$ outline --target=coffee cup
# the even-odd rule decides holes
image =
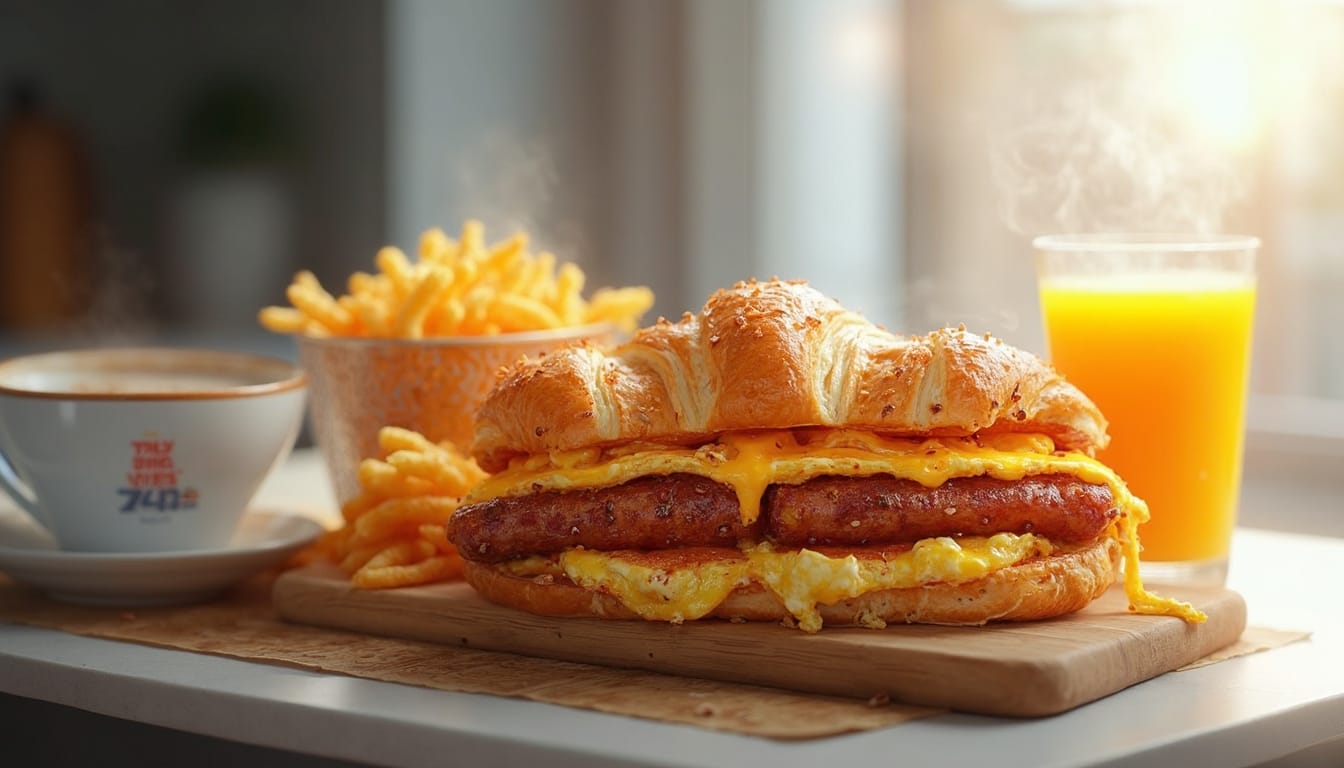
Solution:
[[[0,484],[23,510],[50,532],[62,550],[105,552],[154,552],[211,549],[228,545],[261,481],[289,454],[301,426],[307,383],[301,368],[289,361],[239,352],[164,348],[67,350],[19,357],[0,363]]]

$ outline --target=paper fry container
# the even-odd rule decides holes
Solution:
[[[359,493],[358,466],[363,459],[380,455],[377,434],[383,426],[397,426],[417,431],[435,442],[449,440],[465,453],[470,449],[475,411],[495,382],[498,369],[525,356],[532,357],[586,339],[601,343],[611,340],[611,328],[603,325],[487,336],[449,337],[414,340],[297,336],[299,356],[310,382],[309,410],[312,429],[328,468],[337,497],[342,503]]]

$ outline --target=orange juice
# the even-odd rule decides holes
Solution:
[[[1052,364],[1093,400],[1110,422],[1111,445],[1097,456],[1116,470],[1134,493],[1148,502],[1153,519],[1140,529],[1144,561],[1199,561],[1226,558],[1235,519],[1240,480],[1255,287],[1253,274],[1190,271],[1169,273],[1044,276],[1039,286]]]

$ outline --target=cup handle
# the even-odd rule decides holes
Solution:
[[[7,458],[0,451],[0,485],[17,504],[34,519],[49,531],[53,529],[50,522],[45,516],[33,493],[19,478]]]

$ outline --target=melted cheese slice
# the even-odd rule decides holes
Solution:
[[[1151,594],[1143,587],[1139,572],[1138,526],[1149,519],[1148,509],[1107,466],[1082,453],[1055,451],[1052,439],[1031,433],[960,438],[896,439],[855,430],[801,429],[724,434],[714,443],[695,448],[637,444],[606,452],[591,449],[554,453],[515,460],[509,468],[484,480],[471,491],[467,503],[544,491],[561,491],[611,486],[648,475],[695,474],[735,488],[744,524],[759,518],[761,498],[770,484],[797,484],[821,476],[861,477],[885,474],[935,487],[953,478],[986,475],[1007,482],[1038,474],[1066,474],[1088,483],[1107,485],[1121,514],[1116,534],[1124,551],[1126,591],[1132,611],[1177,616],[1193,622],[1205,621],[1205,615],[1186,603]],[[817,574],[827,571],[811,555],[770,553],[776,565],[764,565],[770,558],[753,550],[755,571],[700,575],[698,583],[665,584],[651,592],[640,585],[655,577],[596,552],[565,553],[576,564],[569,578],[589,589],[601,587],[622,599],[630,609],[647,618],[678,620],[704,615],[743,578],[774,579],[787,605],[786,593],[796,593],[799,621],[807,624],[808,611],[801,606],[810,599],[813,606],[850,587],[836,587]],[[969,554],[963,539],[960,554],[946,555],[940,566],[956,570],[968,563],[984,563],[984,574],[1019,561],[1000,557],[985,558],[973,544]],[[853,580],[842,570],[828,570],[834,583],[855,585],[864,591],[883,588],[881,579]],[[704,596],[684,605],[670,596],[684,594],[688,590]],[[697,615],[701,603],[713,603]],[[674,580],[694,577],[676,575]]]

